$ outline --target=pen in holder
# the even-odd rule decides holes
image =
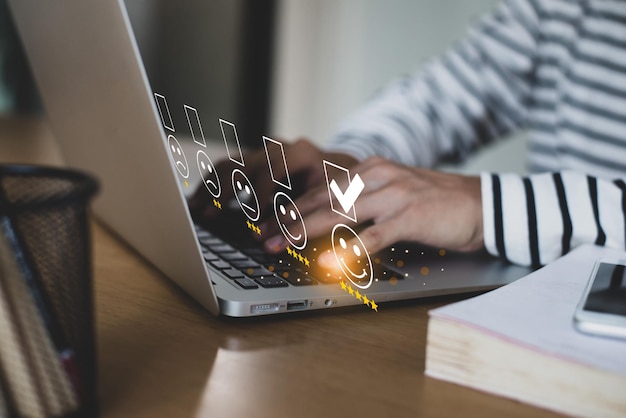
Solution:
[[[97,183],[93,178],[75,171],[37,167],[0,165],[0,416],[35,417],[67,417],[92,416],[96,414],[96,368],[91,269],[91,255],[88,214],[88,202],[97,190]]]

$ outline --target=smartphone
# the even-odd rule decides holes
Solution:
[[[585,333],[626,339],[626,260],[608,259],[601,259],[596,263],[581,300],[576,309],[574,317],[574,324],[578,330]]]

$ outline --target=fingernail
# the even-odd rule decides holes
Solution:
[[[276,253],[284,249],[284,239],[280,236],[276,236],[269,238],[265,243],[265,245],[266,249],[272,252]]]
[[[321,266],[323,267],[330,268],[335,266],[335,259],[334,255],[330,252],[324,252],[318,257],[318,261]]]

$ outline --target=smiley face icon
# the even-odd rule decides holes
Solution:
[[[235,169],[232,173],[232,185],[235,196],[243,212],[251,221],[256,222],[260,217],[260,209],[258,199],[254,190],[247,176],[239,169]]]
[[[342,271],[352,284],[361,289],[366,289],[372,284],[373,278],[373,270],[370,256],[362,241],[353,229],[343,224],[336,224],[332,231],[331,238],[333,252]]]
[[[169,150],[172,158],[175,164],[176,169],[183,178],[189,178],[189,168],[186,157],[180,144],[176,138],[172,135],[168,135],[168,140]]]
[[[219,199],[221,192],[221,187],[219,178],[216,170],[214,165],[208,156],[204,151],[200,150],[197,153],[197,165],[205,186],[212,196]]]
[[[296,249],[301,250],[306,246],[307,240],[306,228],[300,212],[291,198],[283,192],[277,192],[274,198],[274,209],[277,222],[284,236]],[[293,234],[294,227],[293,226],[294,222],[300,228],[301,232]],[[287,224],[293,225],[289,228]]]

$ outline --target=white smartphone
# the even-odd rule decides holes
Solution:
[[[601,259],[596,263],[581,300],[576,309],[574,317],[574,324],[578,330],[585,333],[626,339],[626,260],[614,259]]]

